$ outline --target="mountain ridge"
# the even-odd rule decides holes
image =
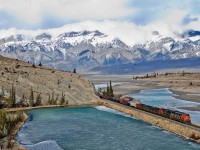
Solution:
[[[10,37],[0,39],[0,55],[14,58],[22,60],[27,62],[28,61],[37,64],[41,63],[46,66],[51,67],[62,70],[71,70],[74,68],[85,71],[91,70],[96,67],[111,65],[122,65],[130,63],[135,63],[152,61],[159,60],[175,60],[180,59],[200,57],[200,36],[199,31],[190,30],[186,31],[181,35],[177,35],[177,38],[171,37],[167,37],[160,35],[158,31],[152,32],[153,38],[145,43],[136,44],[132,46],[127,44],[123,41],[118,38],[110,36],[97,30],[91,31],[84,30],[80,31],[64,32],[53,38],[51,34],[46,33],[42,33],[36,36],[29,38],[22,34],[14,35],[8,36]]]

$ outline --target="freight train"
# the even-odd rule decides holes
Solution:
[[[135,99],[131,97],[122,97],[118,98],[109,96],[102,96],[102,95],[98,93],[97,95],[101,98],[116,102],[127,106],[133,107],[137,109],[141,110],[154,114],[167,118],[173,120],[187,124],[191,124],[191,122],[190,115],[183,112],[178,111],[174,110],[167,109],[161,108],[156,107],[144,104],[143,104],[138,100]]]

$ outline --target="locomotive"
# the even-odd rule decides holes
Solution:
[[[105,99],[119,103],[130,107],[134,107],[134,108],[148,112],[154,114],[167,118],[173,120],[187,124],[191,124],[191,122],[190,115],[183,112],[162,108],[160,108],[144,104],[143,104],[138,100],[134,98],[130,97],[122,97],[118,98],[109,96],[103,96],[100,94],[98,94],[99,97]]]

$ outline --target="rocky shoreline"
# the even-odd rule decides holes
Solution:
[[[25,113],[23,113],[23,115],[22,120],[15,125],[12,129],[10,134],[6,137],[3,139],[2,140],[1,149],[4,150],[10,149],[19,150],[25,150],[27,149],[14,140],[14,136],[15,137],[17,133],[21,128],[24,124],[28,118],[28,115]]]
[[[9,112],[24,111],[26,111],[36,109],[44,108],[48,108],[63,107],[67,107],[65,108],[71,107],[69,108],[74,107],[82,107],[95,106],[100,105],[100,102],[89,102],[91,103],[87,103],[75,105],[65,105],[67,106],[63,105],[64,106],[60,105],[49,105],[33,107],[28,107],[14,108],[8,109],[5,111]],[[17,134],[18,132],[25,123],[27,121],[28,117],[28,116],[25,112],[23,115],[22,121],[21,121],[14,127],[13,128],[10,134],[9,133],[9,137],[11,137],[11,141],[10,142],[12,149],[21,150],[26,150],[26,148],[21,145],[16,141],[15,142],[14,138]],[[5,147],[6,147],[7,144],[8,146],[8,137],[7,137],[2,141],[5,141],[4,147],[2,148],[4,150],[4,149],[7,150]]]
[[[194,139],[190,138],[194,135],[196,136],[194,137],[200,137],[200,132],[194,131],[195,130],[186,129],[183,127],[182,127],[179,125],[172,123],[169,121],[164,119],[160,119],[140,113],[134,110],[130,110],[121,106],[119,106],[111,102],[104,100],[102,100],[95,103],[79,105],[63,106],[57,106],[59,105],[51,106],[42,106],[34,108],[21,108],[20,110],[26,110],[24,111],[35,109],[43,108],[62,107],[80,107],[95,106],[102,105],[116,110],[127,114],[135,117],[146,122],[159,127],[176,134],[184,137],[188,139],[189,138],[194,141],[198,143],[200,143],[200,139]],[[27,114],[24,114],[23,120],[19,123],[17,124],[13,130],[12,135],[14,137],[26,121],[28,117]],[[26,148],[25,148],[15,141],[13,140],[12,142],[15,148],[19,150],[26,150]],[[188,132],[184,132],[184,128],[186,131]],[[11,110],[9,111],[13,111],[15,110]],[[19,110],[19,109],[17,110],[18,112]]]
[[[185,126],[177,122],[177,123],[166,118],[160,117],[155,115],[142,112],[136,109],[129,108],[125,106],[123,106],[114,102],[111,102],[106,100],[102,100],[102,105],[121,112],[125,113],[129,115],[137,118],[145,122],[149,123],[153,125],[161,128],[177,135],[179,135],[187,139],[189,139],[199,144],[200,144],[200,131],[189,127],[190,126]]]

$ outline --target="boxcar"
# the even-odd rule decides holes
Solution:
[[[136,105],[142,103],[138,100],[134,100],[130,101],[130,106],[137,108],[136,107]]]
[[[116,102],[118,102],[119,104],[120,100],[121,99],[114,97],[113,97],[113,101]]]
[[[160,108],[155,107],[153,106],[142,104],[140,105],[142,106],[138,106],[141,108],[138,108],[148,112],[159,115],[163,113],[162,109]]]
[[[140,103],[136,104],[136,107],[137,109],[141,109],[142,111],[142,105],[143,104]]]
[[[126,105],[130,106],[130,101],[134,100],[134,98],[130,97],[121,97],[120,99],[120,103]]]

